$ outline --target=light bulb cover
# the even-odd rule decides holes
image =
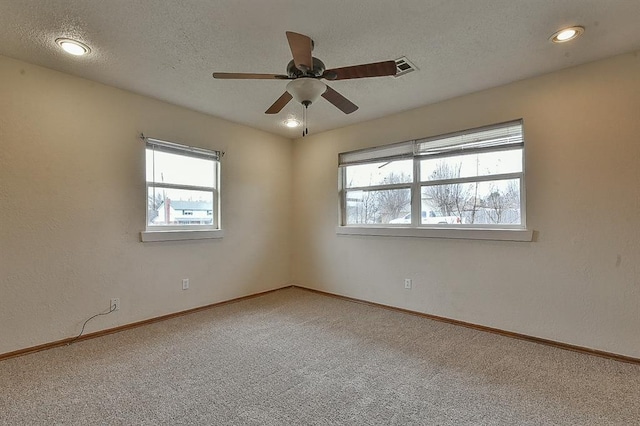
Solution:
[[[302,77],[294,80],[287,84],[286,89],[293,97],[295,101],[302,104],[307,103],[313,103],[326,91],[327,87],[324,83],[314,78]]]
[[[85,44],[78,41],[66,38],[59,38],[54,41],[67,53],[77,56],[85,55],[91,52],[91,49]]]
[[[558,30],[558,31],[551,35],[550,40],[554,43],[562,43],[567,42],[573,40],[583,34],[585,30],[585,28],[581,26],[573,26]]]
[[[290,128],[294,128],[300,126],[300,121],[294,118],[290,118],[284,121],[285,126],[289,127]]]

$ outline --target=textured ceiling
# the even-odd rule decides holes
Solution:
[[[285,35],[286,30],[308,34],[315,42],[314,54],[330,68],[407,57],[419,70],[398,78],[388,77],[329,82],[331,86],[361,108],[347,116],[321,98],[309,108],[309,127],[311,134],[388,115],[479,90],[622,53],[640,49],[640,0],[377,0],[183,0],[0,0],[0,54],[146,95],[291,138],[299,137],[300,129],[286,129],[281,122],[290,115],[300,117],[302,106],[291,101],[277,116],[264,115],[264,111],[284,92],[286,81],[213,80],[211,72],[284,73],[291,56]],[[64,54],[53,41],[59,37],[75,38],[91,46],[92,54],[79,58]],[[571,25],[585,25],[586,34],[571,43],[552,45],[547,38],[558,29]]]

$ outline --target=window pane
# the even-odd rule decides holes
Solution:
[[[159,151],[155,151],[151,148],[147,148],[146,153],[146,161],[147,181],[149,182],[211,187],[215,187],[215,161],[207,159],[188,157],[189,156]]]
[[[423,186],[421,190],[421,200],[422,210],[427,213],[422,220],[423,224],[434,223],[432,218],[444,217],[447,223],[456,223],[452,219],[459,217],[462,224],[521,225],[520,204],[520,179],[508,179],[482,182]]]
[[[413,160],[401,160],[381,162],[349,166],[345,167],[346,188],[402,183],[411,183],[413,179]]]
[[[445,179],[494,175],[494,174],[517,173],[522,172],[522,148],[504,151],[488,152],[427,159],[420,162],[421,176],[421,181],[429,181]]]
[[[401,220],[405,216],[411,211],[411,193],[410,189],[396,189],[392,190],[366,191],[346,191],[346,224],[387,224],[406,223],[401,221],[394,221],[397,219]]]
[[[160,187],[148,187],[148,226],[155,226],[198,225],[212,225],[214,216],[213,192],[209,191],[202,191],[171,189]]]

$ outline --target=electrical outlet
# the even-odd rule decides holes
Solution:
[[[189,289],[189,284],[190,286],[189,279],[187,278],[183,279],[182,280],[182,289],[185,290]]]
[[[407,289],[411,289],[412,287],[412,279],[408,278],[405,278],[404,281],[404,288]]]
[[[116,311],[120,309],[120,299],[118,298],[112,298],[110,301],[110,310],[111,312]]]

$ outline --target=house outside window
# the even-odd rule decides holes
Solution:
[[[477,228],[526,229],[524,162],[524,144],[522,120],[423,139],[339,154],[339,169],[341,226],[437,228]]]
[[[220,152],[197,148],[145,137],[146,147],[147,231],[168,230],[219,230],[219,196]]]

